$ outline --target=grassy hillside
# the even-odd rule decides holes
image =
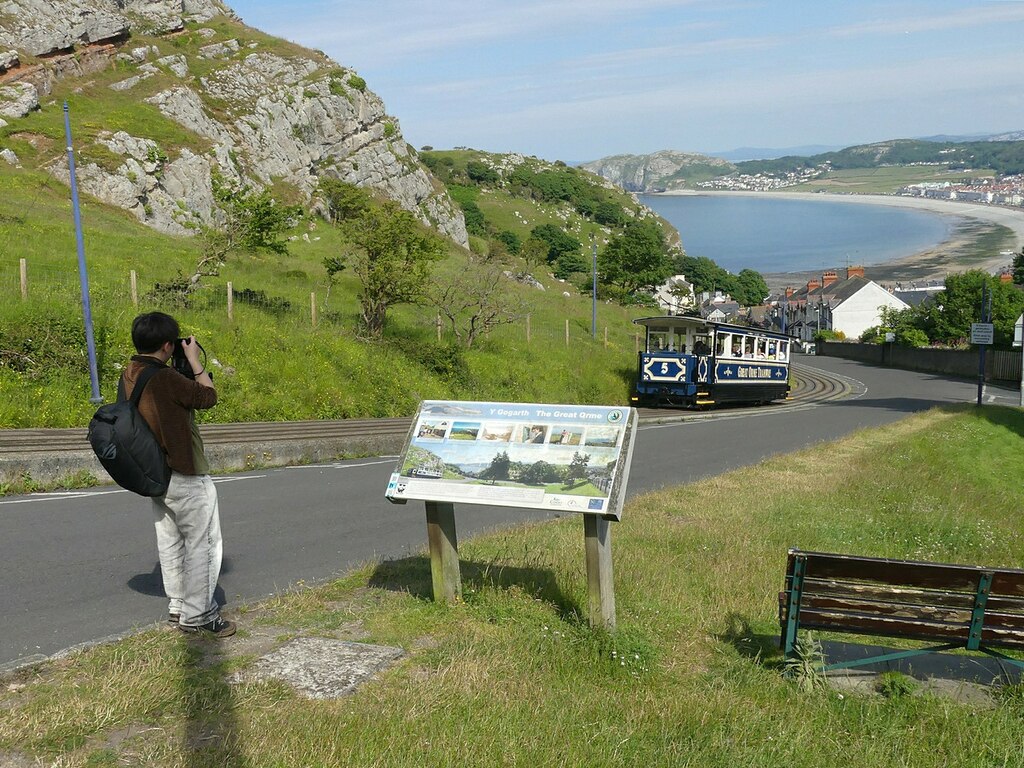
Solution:
[[[513,232],[522,243],[526,241],[535,227],[546,224],[557,226],[581,242],[589,254],[592,236],[602,246],[629,221],[639,218],[649,218],[659,221],[669,241],[678,245],[679,237],[674,228],[617,186],[588,171],[568,166],[560,161],[550,162],[533,157],[493,154],[474,150],[422,151],[420,158],[446,186],[450,194],[464,208],[477,206],[483,215],[483,220],[475,229],[467,211],[467,226],[476,238],[474,248],[486,254],[501,232]]]
[[[736,163],[736,168],[743,173],[781,174],[829,164],[836,171],[927,164],[949,170],[976,173],[986,170],[1001,175],[1024,173],[1024,141],[938,142],[904,139],[849,147],[842,150],[810,156],[790,156],[768,160],[753,160]]]
[[[103,396],[112,399],[119,368],[131,353],[129,326],[135,313],[159,307],[178,315],[186,332],[194,332],[210,354],[221,401],[207,418],[228,421],[386,416],[409,414],[421,398],[445,398],[608,403],[625,402],[635,345],[630,311],[602,303],[598,309],[599,339],[590,339],[590,300],[548,276],[539,275],[547,291],[505,280],[519,318],[469,350],[460,349],[446,331],[438,342],[435,310],[407,305],[394,311],[383,343],[371,344],[356,336],[359,285],[347,270],[329,290],[323,259],[345,247],[336,229],[314,217],[304,218],[292,233],[288,257],[243,255],[232,259],[219,277],[209,280],[188,307],[174,306],[156,286],[192,269],[199,251],[195,239],[164,235],[139,225],[131,215],[86,199],[82,210]],[[83,426],[92,412],[69,190],[41,171],[0,165],[0,427]],[[470,255],[453,245],[448,260],[437,267],[436,280],[463,272]],[[526,221],[561,221],[554,210],[536,203],[516,203]],[[481,205],[497,218],[513,205],[481,192]],[[27,260],[28,298],[21,298],[19,260]],[[226,284],[231,281],[235,292],[234,319],[228,320]],[[139,306],[130,303],[129,274],[137,272]],[[312,328],[311,296],[314,292],[318,325]],[[502,256],[510,270],[521,270],[513,256]],[[508,228],[528,226],[509,213]]]
[[[240,634],[220,643],[193,641],[170,629],[156,629],[25,671],[8,682],[0,711],[0,756],[15,764],[198,766],[436,765],[441,766],[667,766],[809,768],[840,765],[903,768],[1020,766],[1024,755],[1024,685],[982,690],[956,682],[917,681],[898,673],[861,679],[859,689],[786,679],[778,646],[777,591],[783,587],[787,547],[865,555],[1011,567],[1020,565],[1022,490],[1016,469],[1024,459],[1024,417],[1017,409],[961,407],[924,414],[722,476],[633,499],[612,529],[618,628],[612,635],[589,628],[581,523],[576,516],[460,542],[464,600],[449,606],[432,602],[429,560],[422,554],[366,567],[324,586],[305,588],[239,612]],[[253,678],[254,658],[296,637],[328,638],[402,647],[406,656],[350,696],[333,700],[306,699],[282,681]],[[840,635],[851,642],[902,647],[911,642]],[[982,656],[957,654],[967,672]]]

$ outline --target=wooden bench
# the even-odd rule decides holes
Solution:
[[[862,557],[789,549],[784,593],[779,594],[781,635],[780,643],[787,659],[793,656],[799,629],[939,641],[940,645],[824,665],[824,670],[847,668],[910,657],[936,651],[961,648],[981,651],[1023,668],[1024,663],[993,650],[993,646],[1024,649],[1024,570],[995,568]]]

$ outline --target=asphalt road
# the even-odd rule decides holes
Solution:
[[[149,503],[118,488],[0,497],[0,562],[2,566],[0,669],[16,667],[78,645],[114,637],[165,618]],[[422,504],[392,505],[383,496],[395,457],[378,458],[250,472],[217,478],[226,554],[220,584],[228,608],[260,599],[300,582],[321,583],[364,562],[405,556],[425,548],[425,524]],[[884,424],[938,404],[975,401],[977,384],[932,375],[874,367],[840,359],[811,357],[802,362],[851,379],[855,392],[847,399],[811,405],[731,411],[706,420],[640,427],[629,479],[629,496],[715,474],[847,434],[857,429]],[[461,506],[456,510],[460,540],[480,531],[555,515],[511,509]],[[990,390],[989,401],[1016,406],[1018,394],[1011,390]],[[628,525],[628,510],[620,525]]]

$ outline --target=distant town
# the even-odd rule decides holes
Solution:
[[[902,187],[896,195],[1010,206],[1024,206],[1024,173],[997,178],[981,177],[957,183],[948,181],[916,183]],[[729,191],[772,191],[805,184],[823,176],[833,169],[827,164],[784,174],[734,174],[696,183],[699,189]]]

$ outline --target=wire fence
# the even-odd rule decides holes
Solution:
[[[209,279],[188,296],[189,315],[232,321],[254,312],[276,324],[309,329],[330,328],[340,333],[355,332],[359,316],[359,306],[352,301],[345,307],[328,284],[311,281],[304,272],[297,278],[283,277],[280,284],[255,288],[237,286],[235,280]],[[629,328],[626,311],[616,305],[600,304],[605,321],[594,326],[592,315],[578,300],[570,304],[566,302],[564,317],[553,323],[549,311],[541,321],[531,313],[520,314],[514,322],[496,327],[492,332],[503,337],[516,336],[530,345],[562,344],[569,346],[588,340],[603,346],[638,352],[643,342],[642,334]],[[30,307],[80,305],[83,300],[79,273],[67,269],[20,259],[15,263],[0,263],[0,302],[7,306],[14,302]],[[143,309],[160,308],[172,310],[183,305],[175,300],[175,293],[159,282],[129,269],[119,274],[106,271],[89,277],[90,306],[94,316],[118,321]],[[439,343],[454,339],[450,323],[438,313],[431,317],[427,314],[421,322],[429,327]]]

